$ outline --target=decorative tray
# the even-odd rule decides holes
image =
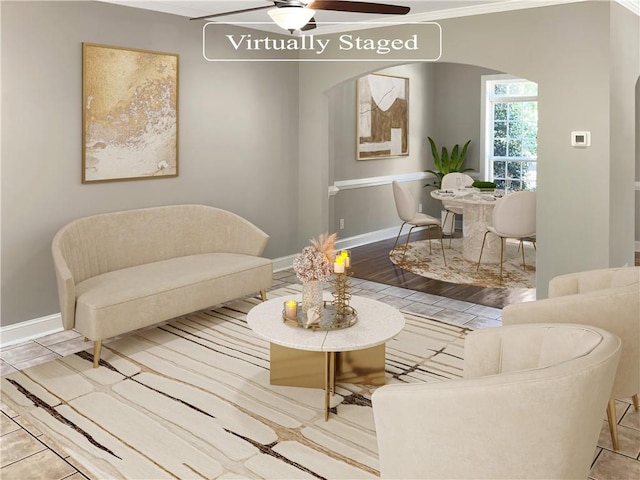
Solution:
[[[287,324],[296,327],[323,331],[341,329],[347,328],[352,326],[357,322],[358,318],[356,310],[350,306],[344,306],[344,315],[338,315],[337,307],[330,302],[325,300],[320,320],[312,324],[307,323],[301,308],[298,308],[296,318],[287,318],[283,309],[282,315],[283,321]]]

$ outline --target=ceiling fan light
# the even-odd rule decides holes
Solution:
[[[294,6],[288,7],[285,6],[272,9],[267,12],[274,22],[283,29],[291,31],[300,29],[306,25],[313,17],[316,12],[312,9],[304,7]]]

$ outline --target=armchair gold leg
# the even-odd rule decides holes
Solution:
[[[617,423],[615,405],[615,399],[610,399],[607,408],[607,416],[614,451],[619,451],[619,444],[617,430]]]
[[[262,300],[264,303],[267,299],[266,290],[260,290],[261,301]]]
[[[640,410],[640,407],[638,394],[634,394],[632,397],[634,408],[636,411]]]
[[[93,368],[97,368],[99,365],[101,350],[102,343],[101,340],[98,340],[94,342],[93,361]]]

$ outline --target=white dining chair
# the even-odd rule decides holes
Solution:
[[[487,234],[491,233],[500,237],[501,242],[500,261],[500,283],[502,283],[503,275],[504,247],[505,239],[510,238],[518,239],[522,246],[522,241],[536,235],[536,193],[532,191],[518,191],[504,196],[497,200],[493,211],[492,222],[493,224],[486,227],[486,231],[484,235],[477,266],[477,271],[479,271],[484,247],[486,240]],[[522,247],[522,253],[523,269],[526,269],[524,250]]]
[[[458,190],[472,185],[474,181],[472,177],[466,174],[458,172],[454,172],[445,175],[442,179],[441,184],[441,190]],[[449,248],[451,248],[451,240],[455,232],[455,225],[456,215],[463,215],[463,206],[456,202],[452,202],[447,200],[442,200],[443,207],[446,211],[444,219],[443,226],[448,225],[447,221],[450,214],[453,215],[451,231],[449,235]]]
[[[411,233],[415,227],[424,227],[428,228],[430,253],[432,252],[431,245],[431,228],[437,228],[440,238],[444,264],[446,267],[446,260],[443,243],[441,226],[439,220],[426,214],[417,212],[414,200],[411,196],[397,181],[393,181],[392,184],[395,203],[398,215],[403,222],[401,226],[395,242],[392,251],[396,249],[397,244],[405,224],[412,225],[408,233],[400,263],[404,261]]]

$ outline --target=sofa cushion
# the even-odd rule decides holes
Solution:
[[[256,292],[271,284],[272,261],[265,258],[233,253],[209,253],[168,259],[109,272],[84,280],[77,285],[76,328],[90,339],[106,338],[219,304],[230,299],[244,296],[248,292]]]

